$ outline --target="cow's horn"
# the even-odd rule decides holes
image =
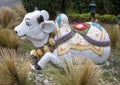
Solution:
[[[34,11],[38,10],[38,7],[35,7]]]

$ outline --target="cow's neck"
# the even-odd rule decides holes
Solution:
[[[31,41],[36,48],[44,46],[48,41],[49,35],[45,35],[47,36],[42,40],[39,40],[31,39]]]

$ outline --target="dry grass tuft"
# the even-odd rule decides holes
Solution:
[[[26,57],[26,60],[23,56],[19,55],[16,54],[15,50],[11,49],[5,49],[1,48],[0,51],[0,85],[31,85],[27,83],[30,83],[30,81],[28,77],[29,67],[30,63]]]
[[[120,49],[120,32],[119,25],[117,24],[103,24],[101,25],[105,28],[109,35],[111,41],[112,53],[112,54],[119,55],[120,55],[120,51],[119,53]]]
[[[20,39],[16,36],[12,30],[8,29],[1,29],[0,32],[0,45],[3,47],[12,48],[16,50],[17,50],[21,43]]]
[[[117,43],[120,42],[120,31],[118,25],[108,25],[106,24],[102,26],[105,28],[109,35],[111,42],[111,44],[112,48],[116,48]]]
[[[21,4],[17,4],[12,7],[12,8],[15,12],[19,14],[19,16],[23,18],[25,16],[26,12],[24,6]]]
[[[12,9],[8,7],[2,7],[0,10],[0,24],[2,27],[3,28],[8,28],[12,29],[21,22],[26,12],[23,6],[18,4],[18,5],[13,6],[13,8]]]
[[[79,57],[76,57],[74,60],[74,62],[72,59],[61,62],[63,63],[62,65],[62,69],[63,67],[62,71],[59,69],[53,68],[53,67],[43,71],[44,74],[48,76],[49,76],[48,74],[50,74],[50,78],[51,76],[53,79],[54,80],[61,85],[97,85],[99,80],[101,79],[103,72],[100,68],[96,67],[92,61],[91,60],[87,60],[85,61]]]
[[[14,29],[15,26],[19,24],[23,17],[26,12],[25,13],[24,7],[21,6],[23,5],[17,5],[12,8],[14,9],[12,9],[8,7],[4,7],[0,8],[0,46],[10,48],[16,49],[16,51],[21,43],[20,39],[18,39],[18,37],[14,34],[12,30],[8,30],[10,29]]]
[[[0,10],[0,23],[5,29],[10,22],[14,16],[14,13],[12,9],[8,7],[2,7]]]

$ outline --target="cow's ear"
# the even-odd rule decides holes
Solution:
[[[41,14],[37,19],[37,21],[39,24],[44,21],[44,18]]]
[[[55,23],[52,21],[45,21],[44,23],[43,21],[42,27],[42,31],[46,33],[51,33],[55,28]]]

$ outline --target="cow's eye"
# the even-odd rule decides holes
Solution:
[[[27,21],[26,24],[27,26],[31,26],[32,24],[31,23]]]

